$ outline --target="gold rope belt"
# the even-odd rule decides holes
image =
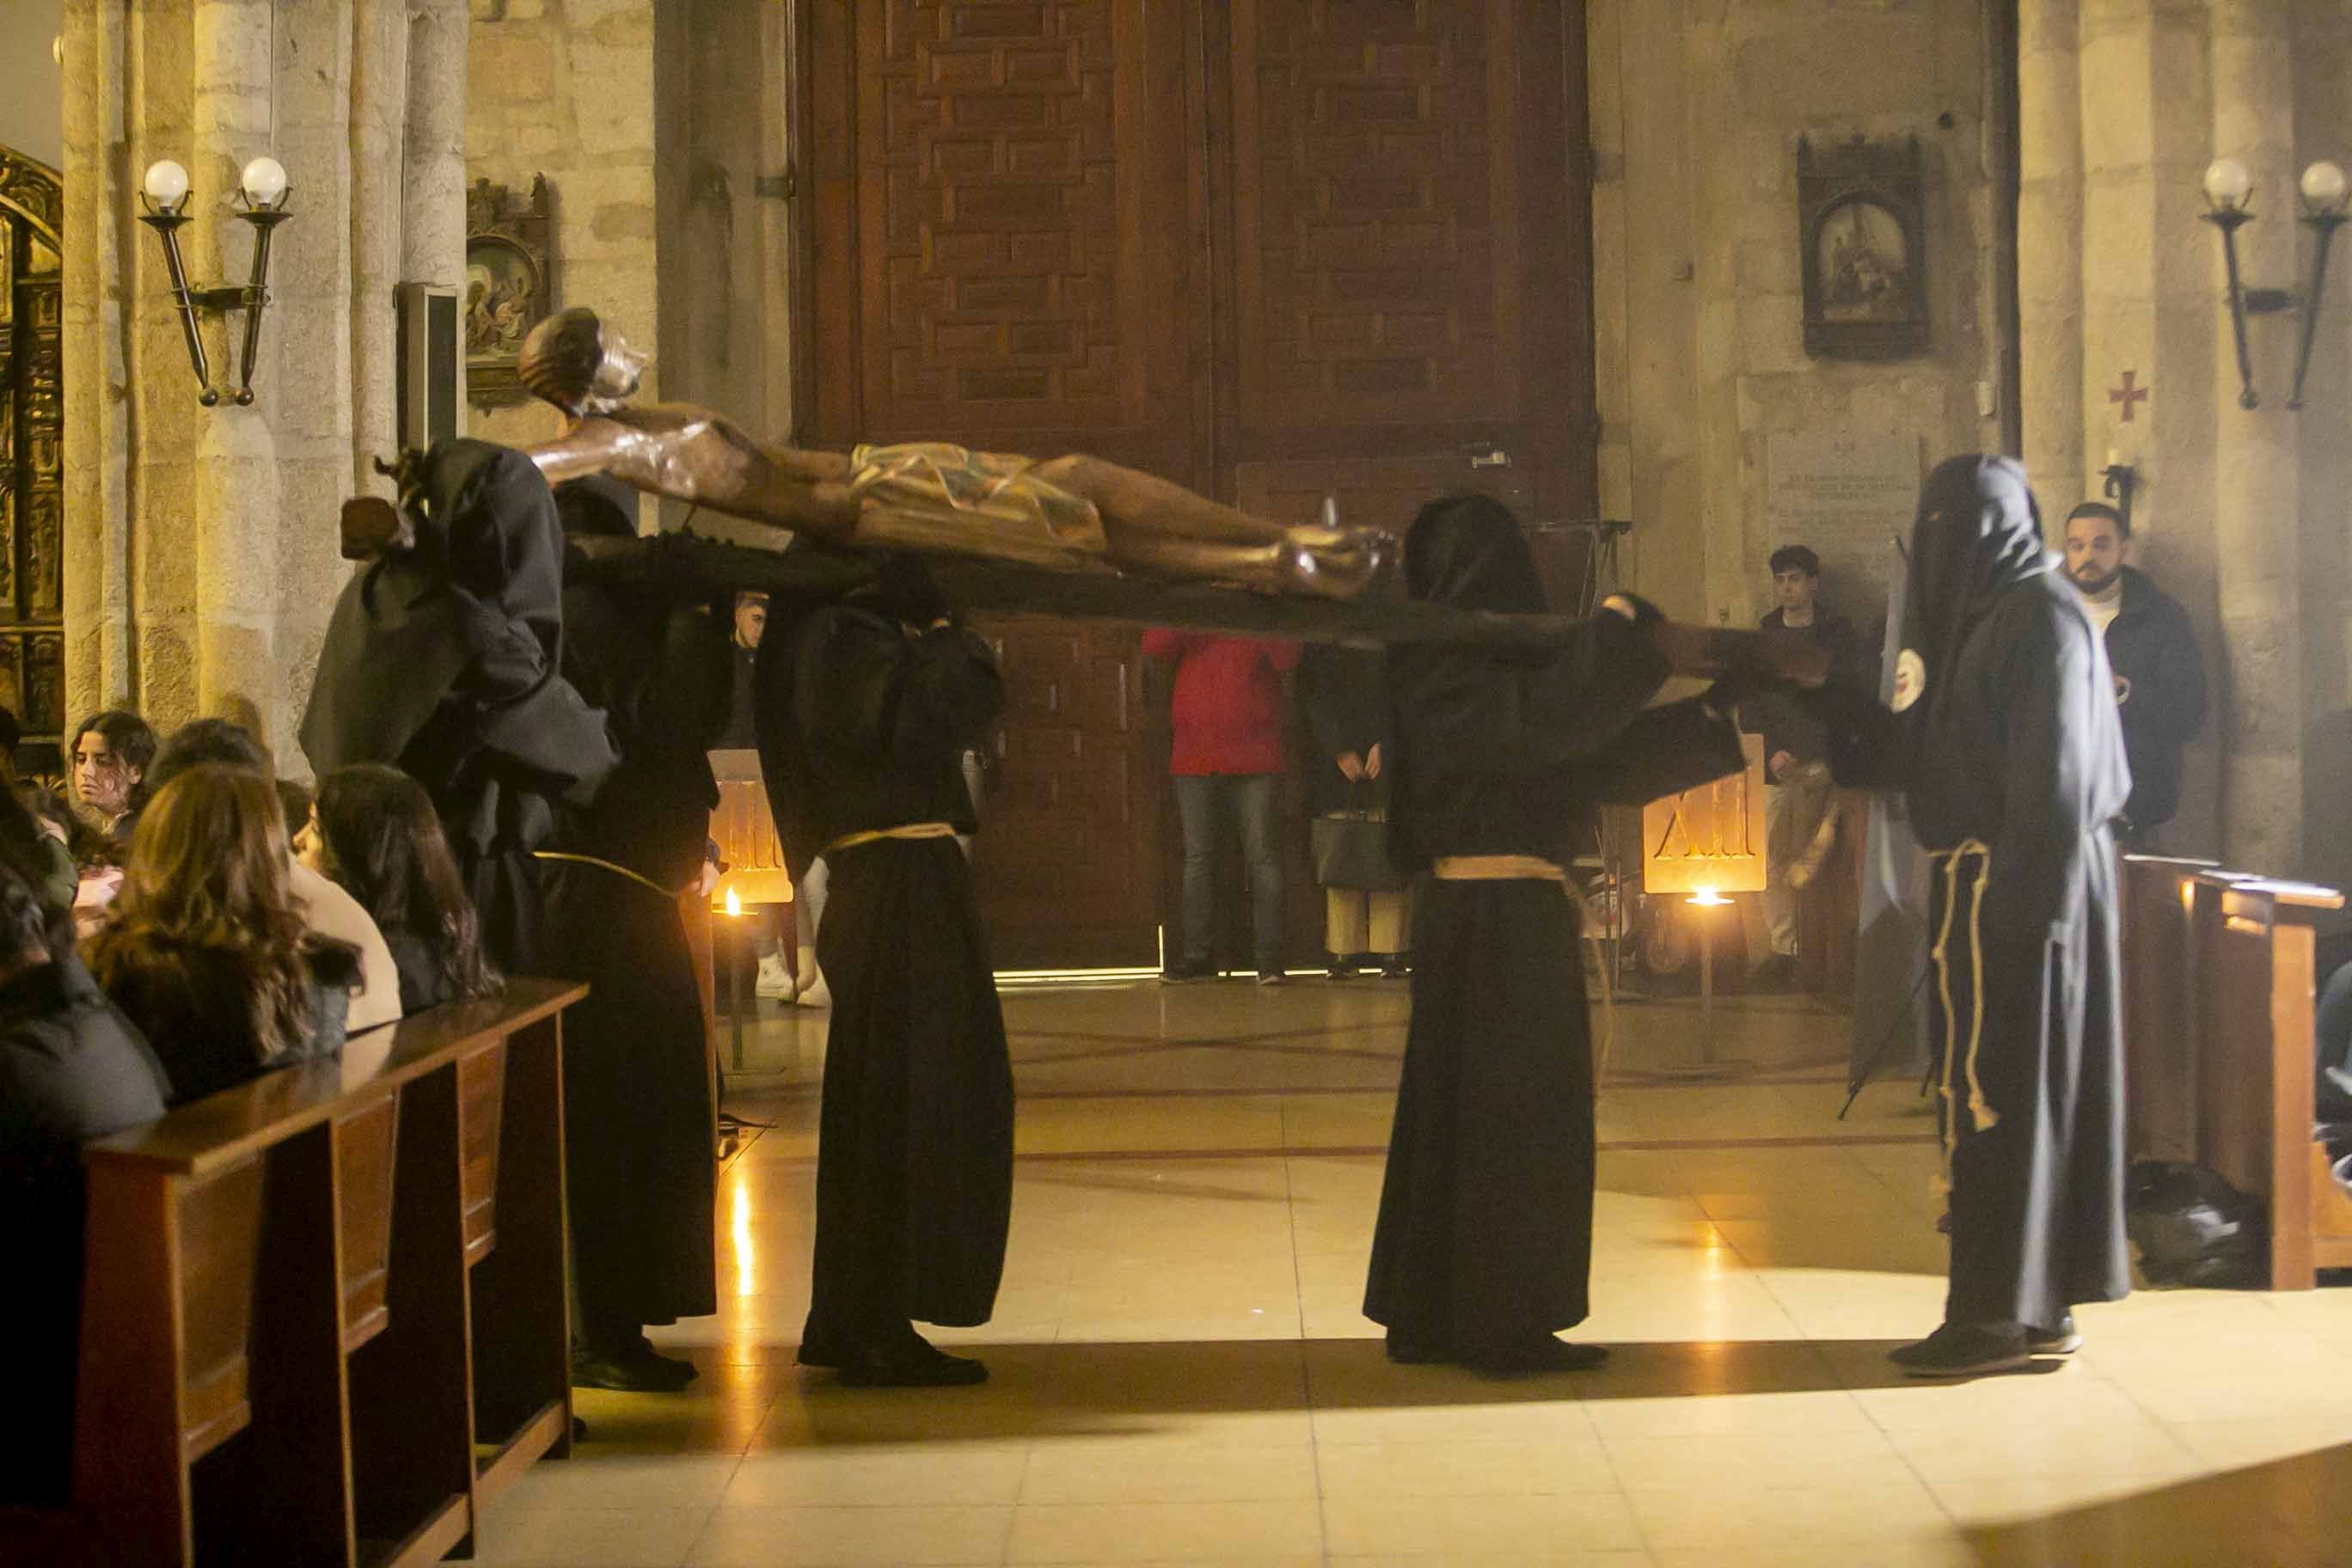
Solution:
[[[1941,930],[1929,955],[1936,966],[1945,1025],[1945,1064],[1938,1092],[1945,1107],[1942,1143],[1945,1159],[1944,1184],[1948,1191],[1956,1135],[1957,1099],[1956,1073],[1964,1073],[1971,1131],[1981,1134],[1997,1125],[2000,1119],[1985,1096],[1979,1073],[1985,995],[1980,915],[1990,870],[1990,848],[1980,840],[1969,839],[1948,852],[1930,852],[1946,872],[1946,900]],[[1957,1016],[1952,994],[1948,945],[1957,926],[1961,867],[1972,857],[1977,861],[1969,921],[1970,942],[1972,999],[1969,1032],[1964,1050],[1956,1052]]]
[[[602,869],[624,878],[662,899],[675,902],[693,888],[692,882],[676,890],[666,889],[635,870],[603,858],[574,853],[541,850],[532,852],[534,859],[583,865]]]
[[[1433,865],[1433,874],[1437,879],[1459,881],[1544,880],[1566,884],[1566,873],[1559,865],[1530,855],[1500,854],[1495,855],[1438,857]]]
[[[845,835],[825,845],[819,854],[827,856],[836,851],[884,840],[929,840],[956,837],[956,829],[949,823],[935,821],[906,825],[884,829],[865,830]]]

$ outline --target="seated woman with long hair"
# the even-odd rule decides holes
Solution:
[[[174,777],[149,801],[134,834],[122,889],[107,924],[89,944],[89,967],[115,1003],[144,1034],[170,1078],[174,1103],[191,1101],[295,1061],[340,1055],[360,963],[355,949],[310,932],[289,889],[291,862],[278,795],[271,779],[250,770],[208,763]]]
[[[422,784],[395,767],[363,763],[336,770],[323,776],[312,803],[311,830],[297,841],[305,863],[342,887],[373,917],[390,948],[398,974],[404,1016],[446,1002],[492,994],[502,982],[482,953],[478,914],[461,882],[432,799]]]

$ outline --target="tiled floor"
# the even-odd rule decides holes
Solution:
[[[1883,1352],[1936,1322],[1942,1297],[1929,1122],[1906,1086],[1875,1088],[1839,1123],[1844,1021],[1789,999],[1720,1010],[1715,1052],[1761,1065],[1741,1081],[1695,1086],[1624,1070],[1691,1059],[1698,1013],[1688,1002],[1625,1005],[1603,1102],[1593,1320],[1575,1335],[1615,1347],[1606,1371],[1509,1384],[1387,1363],[1360,1301],[1406,1004],[1402,985],[1301,983],[1275,993],[1243,984],[1008,993],[1021,1094],[1014,1229],[996,1321],[938,1338],[982,1346],[993,1376],[981,1390],[848,1392],[792,1364],[804,1308],[821,1017],[771,1016],[752,1032],[731,1100],[745,1115],[774,1120],[729,1167],[721,1191],[720,1314],[661,1333],[704,1368],[687,1397],[582,1394],[595,1436],[572,1462],[542,1464],[490,1510],[482,1562],[514,1565],[1066,1563],[1376,1564],[2285,1564],[2352,1563],[2352,1294],[2148,1293],[2081,1313],[2086,1350],[2043,1373],[1937,1387],[1894,1377]]]

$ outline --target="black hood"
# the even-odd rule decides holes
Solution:
[[[437,447],[430,457],[422,508],[409,508],[417,537],[412,559],[428,572],[443,573],[448,584],[508,621],[527,626],[552,663],[560,651],[562,534],[553,495],[536,465],[520,450],[462,438]]]
[[[1906,656],[1916,656],[1922,677],[1917,703],[1922,718],[1939,704],[1967,634],[2002,592],[2052,571],[2054,559],[2043,542],[2040,515],[2021,465],[2005,457],[1971,455],[1949,458],[1932,471],[1922,489],[1910,546],[1902,646]]]
[[[1507,614],[1543,614],[1548,608],[1544,589],[1531,552],[1513,511],[1497,500],[1483,495],[1454,495],[1433,501],[1422,508],[1408,531],[1405,549],[1405,580],[1408,598],[1468,609]]]

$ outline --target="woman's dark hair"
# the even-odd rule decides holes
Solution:
[[[35,889],[5,860],[0,860],[0,963],[10,967],[44,963],[53,956],[51,940],[52,912],[46,907]]]
[[[297,838],[310,821],[314,799],[313,794],[310,787],[297,781],[280,778],[275,782],[289,839]]]
[[[314,801],[326,874],[352,895],[387,936],[403,931],[425,945],[445,975],[457,1000],[494,994],[503,984],[480,950],[478,913],[461,881],[436,812],[425,789],[404,771],[378,763],[360,763],[335,770],[320,778]]]
[[[226,957],[239,973],[258,1060],[266,1063],[305,1042],[313,1028],[308,962],[310,933],[289,889],[290,861],[286,834],[272,780],[249,769],[212,763],[181,773],[158,792],[138,821],[124,879],[109,923],[90,942],[89,968],[110,991],[130,972],[174,975],[193,991],[198,961],[206,955]]]
[[[121,764],[141,775],[127,794],[127,809],[135,815],[144,805],[153,787],[146,777],[158,750],[158,737],[151,726],[135,712],[110,709],[87,717],[77,728],[65,752],[69,780],[83,737],[93,732],[100,734]]]
[[[122,858],[121,847],[74,812],[60,794],[37,783],[20,782],[14,792],[16,798],[37,822],[52,825],[63,833],[65,847],[77,867],[85,869],[94,867],[118,865]]]

